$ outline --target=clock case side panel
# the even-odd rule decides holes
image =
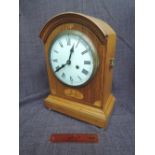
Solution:
[[[112,93],[112,87],[113,69],[115,60],[116,38],[116,34],[112,27],[105,22],[97,18],[92,17],[88,17],[91,18],[95,22],[98,27],[100,27],[100,28],[105,35],[106,39],[106,55],[104,69],[104,73],[105,75],[103,79],[103,86],[104,84],[103,91],[103,100],[102,108],[104,113],[107,120],[108,121],[110,117],[114,107],[115,101],[116,100]]]
[[[113,97],[115,101],[115,98],[112,93],[112,88],[113,74],[113,70],[115,58],[115,54],[116,38],[116,34],[114,33],[110,34],[107,37],[107,51],[106,56],[105,67],[105,71],[104,86],[104,91],[103,89],[104,95],[104,101],[102,101],[106,104],[103,105],[103,108],[105,111],[108,106],[106,103],[108,103],[108,99],[112,97]]]

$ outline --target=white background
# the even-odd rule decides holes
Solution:
[[[153,0],[141,1],[143,0],[136,0],[136,131],[135,129],[136,137],[136,155],[155,155],[155,1]],[[18,18],[19,10],[19,5],[17,0],[11,1],[5,0],[1,0],[0,3],[0,155],[18,155],[19,149],[19,84],[19,16]]]
[[[135,51],[136,59],[136,113],[136,155],[155,155],[155,1],[153,0],[149,0],[145,1],[141,0],[136,0],[136,34],[136,53]]]

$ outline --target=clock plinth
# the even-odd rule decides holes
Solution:
[[[81,120],[94,125],[100,127],[106,128],[113,109],[115,102],[115,98],[112,94],[112,78],[115,56],[116,34],[112,28],[108,24],[103,21],[99,19],[82,14],[69,12],[58,15],[53,18],[45,25],[40,34],[40,37],[43,41],[45,49],[45,55],[48,75],[50,91],[49,95],[44,101],[45,106],[49,109],[54,110],[67,115],[74,118]]]
[[[108,121],[114,106],[115,102],[115,97],[112,95],[110,95],[105,105],[104,109],[100,109],[91,107],[87,105],[81,104],[77,102],[75,102],[58,97],[50,95],[44,100],[44,102],[45,106],[49,109],[51,109],[62,113],[72,117],[95,125],[99,127],[101,127],[106,128],[107,126]]]

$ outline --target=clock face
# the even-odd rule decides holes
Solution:
[[[70,30],[66,30],[58,35],[54,40],[51,46],[49,53],[49,59],[51,67],[56,77],[62,82],[70,86],[80,86],[84,84],[90,80],[90,79],[94,74],[98,65],[98,58],[97,53],[93,44],[89,38],[84,34],[78,31]]]

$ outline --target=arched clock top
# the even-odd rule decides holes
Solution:
[[[58,26],[62,24],[70,23],[74,23],[82,25],[90,29],[99,39],[102,43],[105,43],[106,38],[110,35],[115,35],[115,33],[114,31],[108,24],[101,20],[96,18],[79,13],[66,12],[68,13],[64,13],[57,15],[48,21],[47,23],[43,28],[40,33],[40,37],[43,41],[45,43],[47,39],[53,30]]]

